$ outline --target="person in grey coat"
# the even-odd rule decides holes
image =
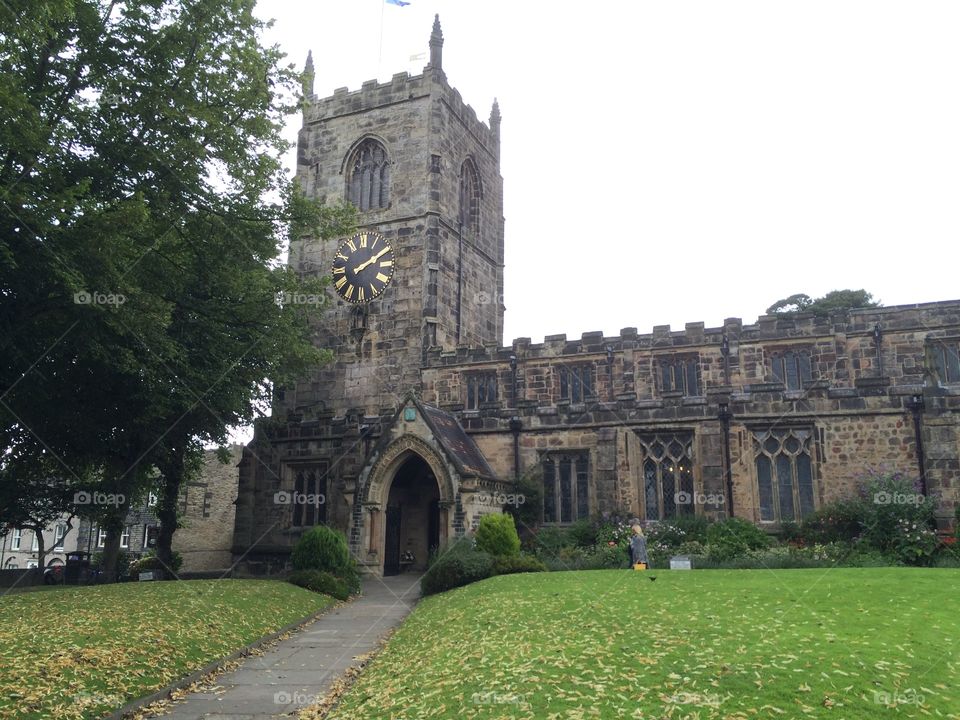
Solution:
[[[638,563],[648,564],[648,560],[646,540],[641,527],[638,523],[632,526],[633,536],[630,543],[631,565],[635,565]]]

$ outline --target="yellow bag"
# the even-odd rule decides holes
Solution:
[[[642,562],[634,564],[633,569],[638,571],[647,569],[647,564]]]

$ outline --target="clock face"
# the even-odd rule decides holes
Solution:
[[[333,287],[343,299],[353,303],[367,303],[381,295],[392,278],[394,267],[394,252],[388,241],[380,233],[365,231],[359,233],[342,244],[335,255],[332,265]]]

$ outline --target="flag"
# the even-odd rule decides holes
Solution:
[[[402,7],[411,4],[404,0],[385,0],[386,4],[390,4]]]

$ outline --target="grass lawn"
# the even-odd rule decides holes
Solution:
[[[776,718],[960,718],[960,571],[945,569],[880,568],[864,569],[562,572],[501,576],[423,600],[329,718],[564,718],[632,718],[686,720]]]
[[[94,718],[155,690],[313,612],[333,604],[332,599],[280,581],[252,580],[200,580],[146,583],[128,583],[78,588],[66,587],[40,593],[11,594],[0,598],[0,718]]]

